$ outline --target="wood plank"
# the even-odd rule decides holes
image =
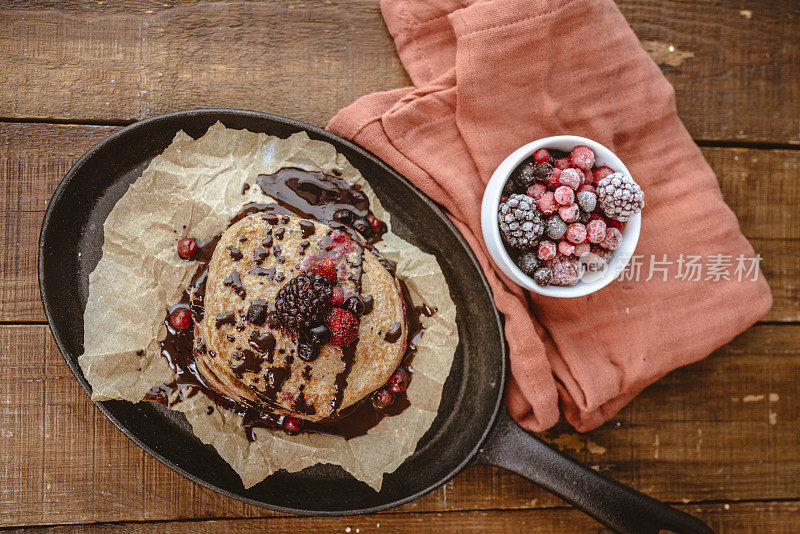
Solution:
[[[607,425],[582,436],[562,425],[544,434],[545,438],[604,473],[663,500],[678,502],[794,499],[800,495],[800,450],[797,446],[800,423],[800,375],[800,325],[763,325],[754,327],[704,361],[672,373],[647,390]],[[263,516],[279,515],[222,497],[179,476],[138,449],[95,409],[61,360],[44,325],[0,326],[0,471],[0,526]],[[477,467],[468,469],[436,491],[399,509],[404,512],[426,512],[560,507],[564,503],[520,477],[495,467]]]
[[[322,125],[337,111],[363,94],[409,84],[374,0],[311,2],[195,2],[178,4],[153,0],[130,0],[88,5],[78,0],[57,1],[6,1],[0,11],[0,80],[6,89],[0,96],[0,109],[5,117],[95,121],[130,121],[173,110],[205,106],[234,107],[272,111]],[[765,0],[747,12],[740,0],[662,0],[655,2],[621,0],[618,5],[676,89],[679,111],[692,135],[701,139],[800,144],[800,41],[800,4],[787,0]]]
[[[148,523],[103,524],[12,529],[7,532],[22,534],[64,534],[74,532],[90,534],[217,534],[242,534],[316,532],[341,532],[355,534],[412,532],[416,534],[451,532],[484,532],[516,534],[522,532],[563,534],[595,532],[599,534],[610,532],[597,522],[573,508],[552,508],[506,511],[497,510],[466,512],[385,514],[350,517],[283,517],[252,519]],[[723,503],[682,505],[676,507],[703,520],[716,532],[795,534],[798,526],[797,519],[800,507],[798,502]]]
[[[0,321],[44,321],[36,276],[36,258],[37,242],[43,213],[55,187],[74,161],[86,150],[118,128],[107,126],[59,125],[19,123],[0,123],[0,249],[3,253],[0,263]],[[797,239],[794,220],[800,215],[800,184],[795,178],[800,171],[800,151],[721,148],[704,148],[703,152],[717,173],[726,200],[739,217],[742,229],[764,259],[763,267],[773,290],[774,306],[765,319],[772,321],[800,321],[800,289],[796,283],[800,269],[800,243]],[[757,202],[753,199],[771,199],[771,202]]]

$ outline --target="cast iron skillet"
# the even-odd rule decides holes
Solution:
[[[218,120],[227,126],[284,137],[300,131],[330,143],[367,177],[386,208],[391,212],[394,231],[439,259],[457,305],[460,342],[436,420],[411,457],[385,478],[382,490],[377,493],[336,466],[316,465],[297,473],[277,472],[254,487],[245,490],[237,474],[209,447],[195,438],[183,415],[148,402],[104,401],[95,404],[125,435],[161,462],[190,479],[216,491],[254,505],[297,514],[334,515],[376,512],[411,501],[443,484],[469,464],[483,463],[501,466],[525,476],[614,529],[626,532],[657,532],[662,529],[691,533],[711,532],[704,523],[603,476],[551,448],[512,421],[501,404],[506,368],[506,349],[501,320],[493,304],[490,289],[469,247],[438,207],[390,167],[360,147],[323,130],[280,116],[235,110],[215,109],[172,113],[133,124],[96,145],[73,166],[57,188],[45,214],[39,245],[39,282],[44,307],[55,341],[72,371],[87,393],[92,392],[76,360],[83,351],[83,314],[88,292],[88,276],[100,259],[104,222],[113,206],[154,156],[163,151],[180,129],[197,138]]]

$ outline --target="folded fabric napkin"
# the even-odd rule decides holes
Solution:
[[[511,375],[505,401],[512,416],[527,429],[537,431],[552,426],[559,418],[559,402],[567,420],[580,431],[591,430],[610,418],[645,387],[677,367],[699,360],[750,326],[770,309],[772,297],[749,244],[740,232],[737,219],[723,201],[716,178],[676,114],[673,89],[644,50],[612,0],[383,0],[380,9],[414,86],[370,95],[337,113],[327,128],[369,149],[408,178],[446,210],[475,253],[491,284],[496,304],[505,317],[505,331],[510,347]],[[517,147],[539,138],[559,134],[574,134],[595,139],[617,153],[646,193],[641,232],[635,260],[621,280],[594,294],[577,299],[557,299],[528,294],[502,274],[487,254],[480,230],[480,205],[484,188],[496,166]]]

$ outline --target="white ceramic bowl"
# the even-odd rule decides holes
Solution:
[[[497,216],[500,199],[505,182],[520,163],[540,148],[556,149],[568,152],[578,145],[585,145],[592,149],[596,156],[596,167],[606,166],[630,176],[628,169],[620,159],[606,147],[590,139],[577,136],[563,135],[540,139],[522,146],[507,157],[494,172],[485,190],[482,202],[481,219],[483,237],[492,258],[499,268],[510,278],[523,287],[538,294],[554,297],[567,298],[584,296],[599,290],[615,280],[626,266],[628,260],[633,254],[639,239],[641,223],[641,213],[637,213],[627,221],[622,240],[609,265],[602,273],[594,273],[571,287],[549,286],[543,287],[536,284],[532,278],[523,273],[513,261],[505,249],[500,233]]]

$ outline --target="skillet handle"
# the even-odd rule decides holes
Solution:
[[[700,520],[600,474],[586,466],[562,454],[519,426],[502,407],[493,426],[476,459],[477,463],[500,466],[522,475],[580,509],[608,527],[623,533],[647,534],[658,533],[665,530],[682,534],[713,534],[713,530]]]

